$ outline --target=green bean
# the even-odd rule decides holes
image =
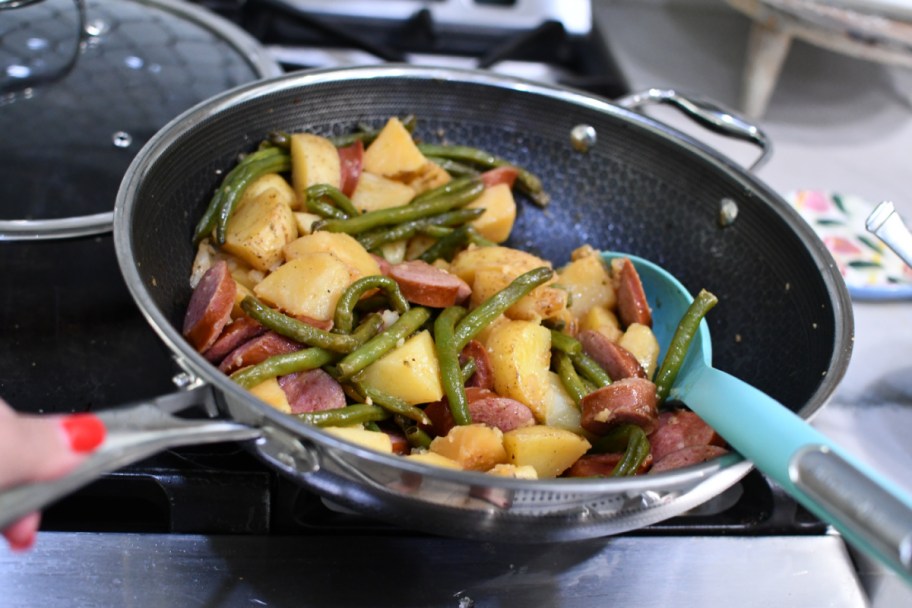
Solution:
[[[627,445],[622,458],[612,471],[611,476],[631,476],[636,474],[650,452],[650,445],[647,437],[643,429],[635,425],[631,425],[630,433]]]
[[[457,228],[450,234],[440,239],[420,255],[418,259],[430,263],[438,259],[443,259],[447,261],[451,261],[455,254],[469,242],[469,227],[464,225]]]
[[[282,148],[286,150],[290,149],[291,136],[288,132],[282,131],[269,131],[266,136],[266,141],[270,144],[276,147]]]
[[[481,183],[480,178],[474,177],[461,177],[452,180],[435,188],[423,192],[415,197],[410,204],[423,202],[444,196],[452,195],[469,187]]]
[[[409,305],[402,294],[396,281],[388,277],[380,275],[371,275],[361,278],[350,285],[342,294],[337,303],[334,318],[334,331],[341,333],[350,333],[354,323],[354,309],[363,294],[372,289],[382,289],[386,295],[393,309],[402,314],[409,310]]]
[[[454,229],[446,226],[424,225],[418,229],[417,233],[434,238],[443,238],[453,233]]]
[[[493,168],[505,166],[512,166],[518,170],[517,179],[517,185],[530,196],[531,200],[536,204],[543,207],[548,204],[550,198],[544,190],[540,179],[529,171],[506,160],[479,149],[466,146],[451,145],[419,144],[418,148],[426,156],[446,158],[487,168]]]
[[[555,329],[551,329],[551,347],[569,355],[576,355],[582,352],[582,346],[580,342],[571,336]]]
[[[274,157],[283,154],[281,150],[274,148],[262,150],[249,154],[231,169],[225,177],[211,199],[209,205],[197,225],[194,232],[194,242],[198,242],[210,234],[216,226],[219,212],[226,196],[233,191],[237,177],[244,172],[249,164],[261,159]]]
[[[349,216],[341,210],[322,200],[308,197],[305,204],[308,211],[319,216],[324,219],[338,219],[343,220],[348,218]]]
[[[577,370],[582,377],[591,382],[597,387],[601,387],[608,386],[612,381],[609,375],[605,371],[594,359],[584,352],[572,355],[572,360]]]
[[[648,438],[642,428],[633,424],[622,424],[610,430],[606,435],[592,441],[591,453],[612,453],[623,452],[622,458],[615,466],[611,473],[612,476],[628,476],[636,474],[650,452],[650,446]]]
[[[516,278],[505,288],[491,296],[470,312],[459,322],[455,329],[456,351],[461,352],[468,342],[486,326],[511,306],[538,286],[549,280],[553,275],[553,270],[547,267],[539,267],[523,274]]]
[[[416,425],[412,425],[403,429],[407,440],[411,446],[426,449],[430,447],[432,440],[429,434]]]
[[[496,246],[497,243],[486,238],[479,233],[473,226],[469,226],[468,229],[469,237],[469,241],[474,244],[480,247]]]
[[[690,343],[698,331],[701,320],[718,302],[717,297],[704,289],[699,292],[684,314],[677,327],[666,352],[665,358],[655,377],[659,404],[665,401],[677,377],[686,356]]]
[[[384,420],[390,418],[390,413],[382,407],[365,404],[354,404],[339,408],[296,414],[299,419],[305,422],[319,427],[340,426],[349,426],[355,424]]]
[[[335,359],[336,354],[321,348],[309,348],[293,352],[272,356],[257,364],[243,368],[231,374],[230,378],[242,387],[248,389],[268,379],[297,372],[315,369],[329,363]]]
[[[246,296],[241,303],[241,308],[252,318],[273,331],[300,343],[340,353],[349,353],[360,346],[356,338],[351,335],[332,333],[309,325],[266,306],[253,296]]]
[[[342,232],[354,235],[379,227],[423,218],[466,205],[480,195],[485,187],[479,180],[463,188],[448,194],[436,196],[418,201],[418,196],[410,203],[400,206],[368,212],[348,219],[330,219],[319,222],[315,225],[315,229],[333,232]]]
[[[567,392],[578,406],[580,402],[589,392],[585,385],[578,375],[571,359],[568,354],[560,350],[555,350],[553,356],[556,366],[556,371],[563,385]]]
[[[461,377],[464,385],[469,379],[473,376],[477,370],[477,363],[474,358],[470,358],[466,363],[461,369]]]
[[[230,218],[247,187],[260,176],[270,173],[276,173],[290,170],[290,156],[278,148],[270,148],[251,154],[248,158],[261,154],[271,152],[278,152],[274,156],[249,162],[245,159],[239,166],[243,166],[244,170],[236,176],[226,191],[218,211],[216,226],[216,241],[220,244],[224,244],[227,233],[227,225]]]
[[[346,356],[337,366],[341,379],[349,378],[369,365],[396,347],[398,342],[407,338],[430,318],[430,311],[423,307],[412,307],[405,313],[392,325]]]
[[[469,165],[450,158],[427,156],[427,160],[433,162],[445,170],[451,175],[459,177],[472,176],[477,176],[481,173],[476,169]]]
[[[471,208],[461,208],[429,216],[425,218],[403,222],[393,226],[385,226],[359,234],[356,238],[367,250],[373,250],[387,243],[409,238],[425,228],[440,227],[447,227],[462,224],[478,217],[483,213],[485,209]]]
[[[430,420],[421,408],[410,404],[401,398],[370,386],[365,385],[361,383],[354,383],[358,389],[365,397],[365,401],[374,404],[378,405],[393,414],[399,415],[414,421],[428,426],[432,424]]]
[[[438,316],[434,324],[434,341],[444,390],[452,416],[456,424],[463,425],[471,424],[472,420],[468,407],[468,403],[459,363],[459,354],[462,349],[457,347],[455,332],[455,324],[466,315],[465,307],[452,306],[443,310]]]
[[[338,210],[348,217],[354,217],[360,215],[360,211],[356,207],[349,197],[338,189],[328,184],[318,184],[308,187],[306,191],[307,200],[316,199],[329,198]]]

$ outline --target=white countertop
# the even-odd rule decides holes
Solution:
[[[773,142],[773,157],[756,174],[782,195],[797,189],[820,189],[858,195],[873,203],[892,199],[903,218],[912,219],[912,71],[862,61],[795,41],[764,117],[756,121]],[[597,0],[595,14],[633,91],[653,87],[672,88],[700,94],[737,109],[750,20],[718,0],[691,0],[687,3],[655,0]],[[814,425],[900,486],[912,491],[912,301],[888,302],[854,302],[855,348],[846,376],[830,403],[815,416]],[[713,144],[746,166],[757,156],[754,148],[745,144],[728,142],[691,125],[673,109],[659,107],[648,113]]]

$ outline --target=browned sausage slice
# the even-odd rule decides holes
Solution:
[[[467,283],[457,276],[420,260],[413,260],[392,265],[388,275],[397,282],[404,297],[409,301],[418,305],[436,308],[443,308],[461,303],[471,295],[471,288]]]
[[[212,346],[230,320],[236,294],[237,286],[229,271],[227,263],[222,259],[209,268],[200,280],[193,292],[185,315],[182,330],[183,335],[197,351],[203,352]]]
[[[204,357],[212,363],[217,364],[234,349],[253,338],[264,333],[267,329],[249,316],[243,316],[234,320],[226,327],[213,345],[203,353]]]
[[[625,328],[634,323],[638,323],[651,327],[652,323],[651,311],[639,276],[632,262],[627,258],[623,258],[618,281],[617,302],[619,319]]]
[[[585,352],[601,366],[612,380],[618,380],[631,377],[648,378],[646,373],[634,355],[624,348],[608,339],[604,334],[596,331],[587,330],[580,333],[578,338],[582,345]]]
[[[711,459],[729,453],[727,449],[718,446],[710,445],[699,445],[697,446],[689,446],[666,455],[661,460],[657,460],[650,470],[650,473],[656,473],[676,469],[701,463]]]
[[[341,385],[325,371],[321,369],[314,369],[285,375],[278,378],[279,384],[285,394],[291,409],[291,414],[296,414],[340,408],[346,406],[346,399]]]
[[[272,356],[296,351],[301,349],[302,345],[273,331],[269,331],[248,341],[239,346],[226,356],[219,365],[219,369],[224,373],[229,374],[241,368],[259,363]]]
[[[337,150],[340,162],[340,190],[345,196],[350,197],[356,188],[362,172],[364,146],[362,140],[359,140],[348,146],[341,147]]]
[[[473,423],[481,423],[498,428],[504,432],[520,427],[533,425],[535,421],[531,410],[525,405],[512,399],[500,396],[490,390],[474,387],[467,387],[466,391],[469,411]],[[455,424],[446,397],[444,399],[427,405],[424,411],[433,424],[433,432],[438,435],[446,435]]]
[[[573,464],[564,474],[564,476],[575,477],[605,477],[610,476],[617,463],[623,458],[623,453],[606,453],[598,454],[584,455]],[[651,456],[648,455],[637,471],[637,475],[648,471],[653,461]]]
[[[466,387],[475,387],[493,390],[493,370],[488,352],[482,343],[476,340],[469,341],[460,354],[459,361],[461,366],[465,365],[469,359],[474,359],[476,367],[475,372],[466,383]]]
[[[597,435],[605,434],[612,428],[623,423],[631,423],[640,426],[647,435],[653,432],[658,425],[657,397],[655,384],[648,380],[640,378],[626,378],[600,388],[587,395],[580,401],[581,417],[581,424],[583,428]]]
[[[668,454],[690,446],[705,445],[725,446],[725,442],[715,431],[696,414],[689,410],[680,409],[661,413],[659,417],[659,425],[656,431],[649,437],[652,455],[657,463]]]

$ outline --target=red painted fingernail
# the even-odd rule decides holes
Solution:
[[[10,549],[15,552],[20,552],[25,551],[34,546],[37,536],[35,533],[31,533],[31,534],[19,537],[12,538],[8,538]]]
[[[106,431],[104,424],[98,417],[92,414],[75,414],[65,418],[62,423],[64,429],[68,436],[70,441],[71,449],[76,452],[90,452],[99,446],[104,439]]]

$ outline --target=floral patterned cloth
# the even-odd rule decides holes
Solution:
[[[892,251],[874,235],[865,229],[865,220],[875,206],[856,196],[818,190],[798,190],[787,194],[785,198],[815,230],[829,250],[841,271],[851,295],[859,299],[912,297],[912,270]]]

